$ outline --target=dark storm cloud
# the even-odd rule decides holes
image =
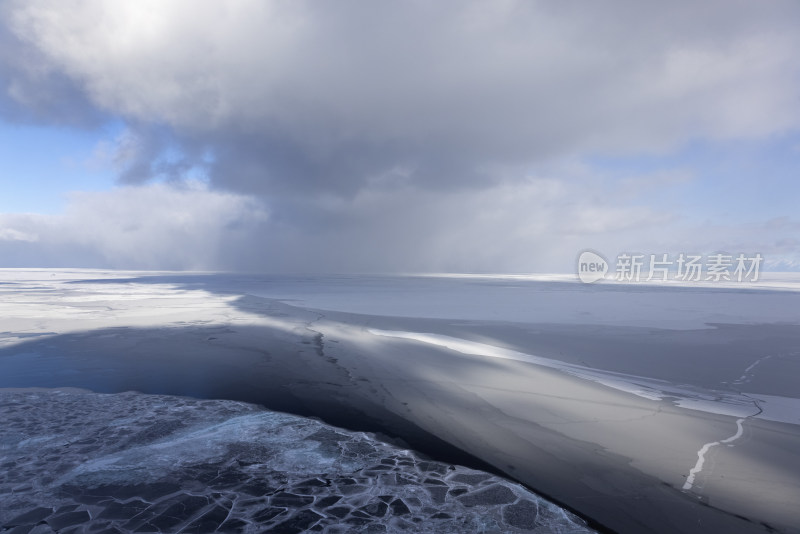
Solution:
[[[78,81],[71,78],[56,67],[51,67],[41,51],[29,44],[24,42],[5,25],[0,23],[0,89],[0,119],[17,122],[78,127],[96,127],[108,117],[94,105]],[[7,8],[0,7],[0,16],[8,17]]]
[[[559,265],[551,256],[573,257],[575,247],[600,246],[610,231],[630,244],[648,239],[658,225],[679,219],[676,214],[657,210],[600,171],[579,167],[588,155],[622,156],[673,150],[694,139],[739,139],[779,134],[799,127],[800,3],[793,1],[566,2],[500,1],[313,2],[300,0],[213,2],[145,0],[113,3],[97,0],[11,0],[1,11],[5,26],[2,78],[6,111],[57,123],[90,123],[104,116],[120,117],[130,128],[116,143],[114,158],[123,184],[143,185],[158,178],[177,183],[198,171],[206,176],[213,191],[225,190],[258,197],[271,215],[253,233],[254,245],[208,261],[216,267],[238,256],[232,267],[276,266],[286,269],[321,260],[340,269],[541,269]],[[675,231],[674,243],[692,234]],[[660,178],[644,175],[641,179],[657,185]]]
[[[798,3],[690,2],[647,4],[632,2],[569,4],[554,2],[235,2],[134,2],[123,5],[100,2],[43,2],[13,3],[6,16],[16,34],[46,56],[53,75],[69,81],[66,97],[80,87],[97,107],[133,120],[167,126],[184,147],[209,146],[217,155],[211,177],[218,184],[258,194],[316,190],[349,194],[399,167],[414,184],[437,187],[486,180],[485,166],[526,164],[581,151],[660,150],[698,134],[721,137],[759,134],[797,125],[796,81],[798,62],[786,56],[797,39],[793,23],[800,14]],[[142,144],[165,142],[142,133]]]

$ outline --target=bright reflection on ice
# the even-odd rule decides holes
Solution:
[[[800,425],[800,399],[774,396],[705,390],[687,385],[674,385],[665,381],[589,368],[491,345],[438,334],[368,329],[370,333],[377,336],[411,340],[443,347],[460,353],[520,361],[554,369],[622,391],[653,400],[669,400],[674,404],[682,408],[735,417],[756,417]],[[755,399],[763,398],[766,405],[772,404],[769,409],[762,411]]]

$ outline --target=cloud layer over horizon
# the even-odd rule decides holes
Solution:
[[[577,5],[553,2],[345,2],[275,1],[194,2],[186,0],[125,2],[32,0],[7,2],[1,9],[0,112],[5,120],[73,128],[95,128],[112,120],[125,123],[125,134],[108,142],[121,186],[93,204],[78,194],[61,220],[74,220],[56,235],[47,232],[52,219],[20,214],[0,214],[0,251],[15,261],[70,263],[92,257],[99,265],[119,267],[331,271],[566,271],[580,248],[665,252],[694,247],[696,251],[773,252],[777,257],[800,260],[794,214],[762,202],[747,217],[725,216],[712,196],[698,202],[698,196],[737,183],[707,173],[679,156],[696,145],[723,146],[795,137],[800,129],[800,31],[800,4],[792,1],[645,4],[629,1]],[[100,220],[122,221],[127,217],[141,223],[133,234],[112,222],[103,238],[85,239],[82,233]],[[187,226],[226,245],[199,246]],[[765,187],[786,187],[782,178],[766,178]],[[103,203],[127,208],[103,214]],[[246,221],[231,231],[236,212]],[[618,164],[634,160],[660,164]],[[193,186],[200,174],[207,186]],[[172,234],[175,246],[163,244]]]

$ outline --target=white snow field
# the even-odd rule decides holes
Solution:
[[[153,273],[77,270],[1,270],[0,275],[0,388],[82,388],[111,395],[134,390],[147,395],[173,395],[263,404],[269,410],[316,417],[340,427],[392,435],[447,464],[484,464],[590,520],[592,527],[620,532],[800,532],[800,294],[797,276],[765,274],[757,284],[699,285],[602,283],[587,285],[558,276],[274,276],[201,273]],[[140,447],[125,461],[128,471],[141,459],[141,474],[158,464],[158,447]],[[447,493],[434,507],[459,506],[459,495]],[[503,521],[509,503],[500,503],[494,521]],[[103,458],[88,458],[85,468],[105,466]],[[469,511],[458,512],[448,519],[470,519]],[[305,510],[329,517],[310,504]],[[95,513],[87,503],[79,511]]]

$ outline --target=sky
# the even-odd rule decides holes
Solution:
[[[757,2],[729,0],[659,2],[423,1],[187,0],[4,0],[0,5],[0,267],[77,267],[275,272],[468,272],[499,273],[572,272],[579,252],[590,248],[612,259],[623,251],[650,254],[760,253],[771,270],[800,270],[800,180],[800,31],[800,4],[794,0]]]

